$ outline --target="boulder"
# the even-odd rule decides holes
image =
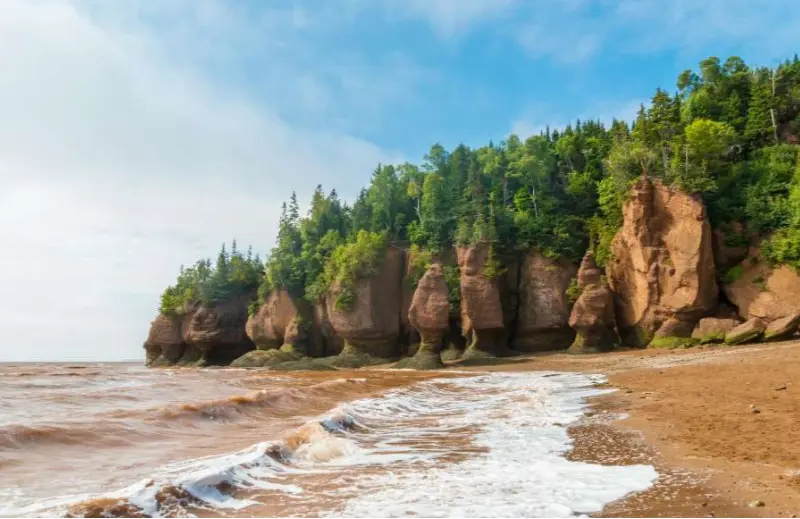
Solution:
[[[724,342],[726,334],[741,323],[736,319],[708,317],[700,320],[692,333],[692,338],[696,340],[701,344],[716,343]]]
[[[798,327],[800,327],[800,312],[796,312],[792,314],[778,319],[769,323],[765,329],[763,337],[765,341],[777,341],[789,339],[798,331]]]
[[[612,257],[607,266],[607,279],[615,295],[617,324],[624,344],[643,346],[648,344],[662,325],[669,321],[669,329],[658,335],[663,338],[666,334],[679,332],[687,336],[701,316],[716,307],[717,295],[711,231],[701,199],[669,188],[644,176],[632,188],[630,197],[623,207],[623,226],[611,243]]]
[[[728,271],[723,277],[724,281],[723,290],[728,300],[738,308],[739,315],[744,319],[759,318],[769,322],[788,316],[800,311],[800,275],[787,265],[772,267],[761,257],[759,248],[751,248],[749,257]]]
[[[726,345],[734,345],[757,341],[762,335],[766,327],[766,326],[763,320],[757,318],[753,318],[739,325],[726,333],[724,341]]]
[[[577,270],[573,264],[564,259],[550,259],[537,252],[530,252],[523,256],[520,273],[519,294],[519,309],[513,348],[522,351],[542,351],[567,348],[574,338],[574,332],[569,326],[570,310],[566,291]]]
[[[578,274],[578,285],[582,292],[573,307],[568,323],[571,328],[577,333],[568,352],[573,354],[594,353],[611,350],[616,342],[614,307],[613,294],[602,278],[601,271],[597,266],[591,250],[584,255]]]
[[[485,269],[490,256],[491,247],[488,243],[482,242],[470,247],[462,247],[457,249],[458,262],[460,271],[462,333],[467,340],[467,348],[462,356],[464,360],[477,359],[509,354],[505,343],[506,335],[505,325],[509,312],[503,308],[501,293],[502,281],[499,276],[489,279],[485,274]]]
[[[416,287],[408,312],[408,319],[411,325],[419,331],[421,341],[413,357],[402,361],[396,367],[423,369],[436,369],[444,367],[440,356],[443,337],[450,327],[449,314],[448,289],[441,263],[433,263],[427,270]]]
[[[404,251],[389,246],[376,274],[356,281],[353,289],[355,296],[352,306],[348,308],[337,308],[336,300],[342,288],[334,285],[325,300],[328,319],[335,333],[344,340],[345,344],[334,365],[338,367],[356,367],[387,362],[399,357],[400,351],[398,341],[401,317],[400,315],[405,256]]]

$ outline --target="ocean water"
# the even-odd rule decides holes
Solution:
[[[397,370],[369,370],[298,374],[233,369],[149,370],[132,364],[0,365],[0,516],[157,516],[494,517],[570,517],[600,511],[605,504],[649,487],[658,475],[652,466],[604,466],[566,460],[571,444],[566,428],[586,413],[588,397],[607,391],[596,387],[603,377],[579,374],[533,372],[493,373],[447,371],[427,373]]]

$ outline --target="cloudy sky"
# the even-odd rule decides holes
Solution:
[[[234,238],[264,254],[272,246],[280,203],[295,189],[303,202],[316,184],[336,188],[345,198],[353,197],[377,163],[419,159],[432,143],[480,145],[514,132],[524,135],[579,118],[629,118],[657,86],[672,89],[677,73],[709,55],[740,55],[749,62],[772,65],[800,50],[800,10],[789,0],[174,0],[0,0],[0,244],[0,361],[137,359],[162,288],[173,281],[179,266],[215,253],[222,242]]]

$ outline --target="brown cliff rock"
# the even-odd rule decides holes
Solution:
[[[783,318],[780,318],[768,324],[764,332],[764,341],[779,341],[789,339],[797,332],[800,325],[800,312],[796,312]]]
[[[739,314],[743,319],[760,318],[769,322],[795,313],[800,311],[800,275],[785,265],[773,269],[761,258],[758,248],[752,248],[748,257],[725,276],[730,281],[723,285],[723,290],[729,301],[737,306]]]
[[[748,250],[744,226],[737,222],[728,225],[723,229],[714,229],[712,244],[716,268],[722,273],[741,262],[748,255]]]
[[[519,310],[514,343],[514,348],[521,351],[542,351],[567,348],[574,338],[574,332],[569,326],[570,311],[566,291],[577,270],[573,264],[564,259],[552,260],[536,252],[532,252],[524,255],[520,272],[519,297]]]
[[[729,318],[720,318],[711,317],[701,319],[693,331],[691,337],[696,340],[701,344],[715,343],[719,343],[723,342],[727,333],[736,327],[741,324],[738,320]]]
[[[457,253],[460,271],[462,332],[467,341],[467,347],[462,357],[464,359],[484,358],[510,354],[505,342],[507,337],[505,326],[510,320],[512,313],[509,309],[504,310],[500,288],[506,283],[502,275],[489,280],[485,275],[485,268],[490,255],[490,247],[488,243],[480,243],[474,246],[458,248]]]
[[[616,296],[617,323],[624,344],[642,346],[649,343],[664,322],[671,320],[669,333],[690,333],[696,323],[704,313],[714,308],[717,302],[717,291],[711,234],[704,206],[700,200],[642,177],[632,188],[630,198],[623,207],[624,224],[612,243],[613,258],[607,266],[608,281]]]
[[[247,321],[247,306],[254,295],[250,294],[236,297],[224,302],[208,306],[201,306],[184,320],[183,329],[183,337],[188,347],[196,348],[199,357],[197,362],[201,364],[228,365],[235,359],[254,349],[255,346],[245,332],[245,325]]]
[[[319,356],[323,355],[321,340],[316,328],[312,326],[313,318],[313,309],[303,300],[294,298],[285,290],[279,290],[270,294],[260,307],[257,313],[249,318],[246,325],[246,332],[259,350],[282,349],[295,351],[304,355]]]
[[[408,312],[408,319],[411,325],[418,330],[421,338],[419,347],[412,358],[406,359],[397,364],[398,368],[438,369],[444,367],[440,355],[444,335],[450,328],[449,314],[448,289],[441,263],[432,263],[419,282],[414,292]]]
[[[597,266],[591,250],[584,255],[578,274],[578,285],[582,290],[581,294],[573,307],[568,324],[576,333],[575,339],[568,350],[571,354],[594,353],[608,351],[613,348],[617,341],[614,329],[615,325],[614,305],[613,294],[604,281],[600,270]]]
[[[174,317],[159,314],[151,324],[147,339],[144,345],[146,352],[146,366],[152,366],[173,365],[179,361],[183,355],[186,345],[183,339],[182,332],[182,317],[178,316]]]
[[[355,298],[352,308],[346,309],[336,308],[335,302],[340,290],[335,285],[325,299],[328,319],[335,333],[344,340],[345,346],[333,364],[339,367],[353,367],[386,362],[399,356],[398,336],[400,329],[400,311],[402,304],[402,289],[405,255],[403,251],[389,246],[376,274],[357,281],[354,288]]]

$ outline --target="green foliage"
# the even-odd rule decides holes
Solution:
[[[317,300],[333,287],[337,287],[339,292],[334,303],[337,309],[346,310],[351,309],[355,301],[355,285],[357,281],[376,273],[384,256],[388,241],[385,233],[375,233],[362,230],[355,235],[353,240],[335,248],[326,264],[323,272],[315,284],[310,286],[308,295],[313,299]]]
[[[351,206],[339,200],[335,190],[325,196],[320,185],[314,190],[308,212],[301,216],[295,194],[283,208],[275,245],[263,270],[224,252],[213,265],[206,259],[180,274],[176,284],[163,292],[161,306],[166,313],[180,313],[195,301],[223,300],[259,282],[258,302],[275,290],[286,290],[294,296],[316,301],[337,281],[342,286],[337,305],[352,305],[354,280],[369,273],[374,257],[369,254],[389,243],[436,255],[453,247],[488,242],[492,248],[485,274],[494,278],[503,272],[502,260],[509,252],[536,249],[549,257],[565,257],[577,262],[589,246],[601,267],[611,260],[611,241],[622,225],[622,208],[631,184],[644,175],[703,198],[713,227],[723,229],[732,222],[743,223],[751,237],[771,236],[762,248],[769,261],[800,267],[800,168],[797,143],[800,139],[800,59],[789,60],[773,68],[751,68],[735,55],[724,60],[711,56],[678,77],[675,95],[657,88],[648,106],[641,106],[633,124],[614,119],[608,128],[599,121],[577,121],[560,130],[549,129],[523,139],[511,134],[506,140],[474,148],[461,144],[449,150],[437,143],[430,148],[420,164],[377,165],[367,186],[358,192]]]
[[[448,299],[451,315],[458,315],[460,312],[461,294],[460,285],[460,268],[456,265],[445,265],[443,268],[445,279],[448,289]]]
[[[177,316],[186,313],[195,302],[209,305],[252,292],[258,287],[262,276],[263,266],[258,256],[253,256],[251,248],[244,254],[238,250],[234,239],[229,254],[223,243],[216,262],[212,265],[211,259],[198,260],[193,267],[185,268],[181,267],[179,275],[175,284],[166,288],[161,297],[159,310],[163,315]]]
[[[738,265],[731,268],[726,271],[723,277],[723,284],[730,284],[735,282],[739,280],[743,276],[744,272],[741,266]]]
[[[409,263],[408,273],[406,279],[410,286],[415,288],[431,264],[433,256],[431,252],[423,249],[416,245],[412,245],[408,253]]]
[[[582,291],[580,289],[578,285],[578,281],[577,276],[571,279],[569,284],[565,292],[567,299],[570,304],[574,304],[580,296]]]

